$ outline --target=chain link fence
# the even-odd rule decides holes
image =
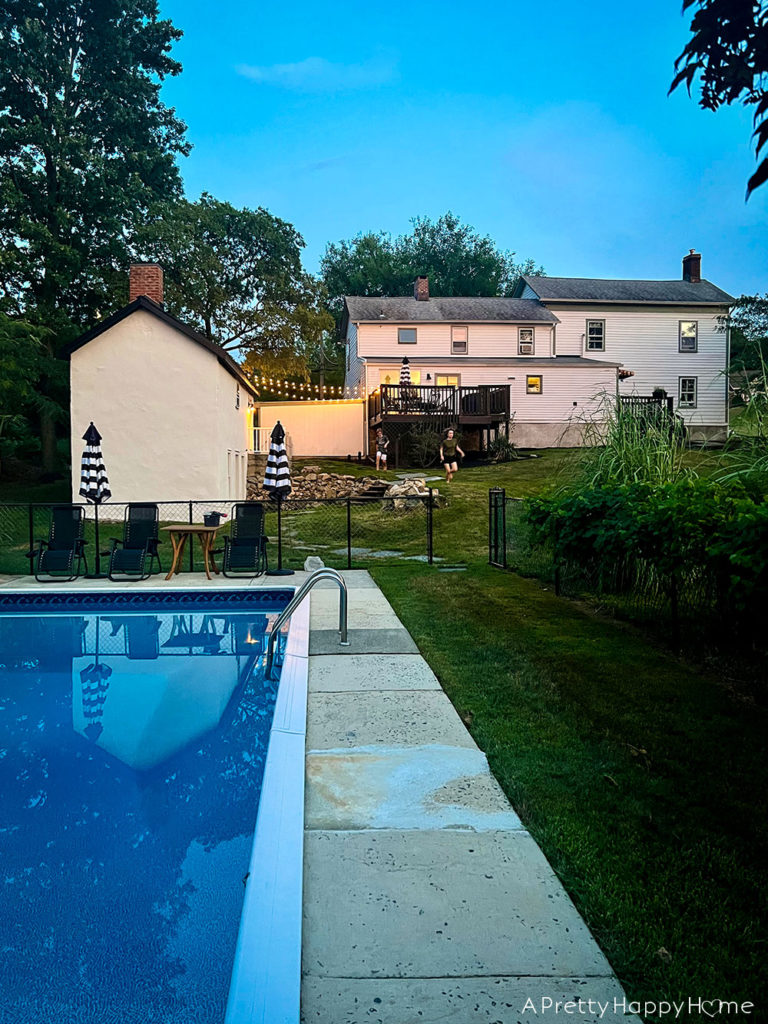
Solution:
[[[553,537],[546,541],[533,537],[533,528],[527,519],[525,499],[507,497],[502,488],[489,491],[489,561],[491,565],[515,571],[521,575],[534,577],[552,586],[557,595],[587,599],[602,610],[630,620],[659,634],[675,648],[696,645],[712,650],[740,646],[743,652],[744,631],[749,632],[748,647],[753,648],[756,642],[752,627],[729,614],[719,581],[697,564],[682,564],[673,572],[663,572],[650,561],[635,556],[601,561],[587,559],[577,562],[564,558],[558,549],[556,523]]]
[[[359,568],[374,564],[410,561],[433,563],[434,521],[438,514],[430,489],[425,497],[366,499],[289,499],[264,503],[269,566],[301,569],[308,555],[318,555],[325,565],[335,568]],[[31,573],[29,554],[40,539],[48,539],[52,508],[56,503],[0,503],[0,575],[23,575]],[[203,524],[205,516],[215,511],[224,516],[214,544],[217,551],[223,547],[223,538],[229,531],[234,502],[216,499],[207,501],[156,502],[160,516],[161,559],[164,571],[169,569],[173,551],[162,528],[177,524]],[[106,503],[99,506],[85,505],[85,548],[89,572],[95,570],[97,550],[103,556],[112,537],[121,538],[127,503]],[[205,572],[202,546],[192,542],[186,546],[182,571]]]

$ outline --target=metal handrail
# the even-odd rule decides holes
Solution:
[[[348,598],[347,586],[342,576],[335,570],[329,567],[324,567],[313,572],[300,588],[296,591],[288,604],[282,611],[276,620],[269,635],[267,646],[265,674],[267,679],[271,679],[273,666],[275,646],[279,637],[282,626],[291,615],[315,584],[325,579],[330,579],[338,583],[340,591],[339,600],[339,622],[340,644],[348,647],[349,643],[347,638]]]

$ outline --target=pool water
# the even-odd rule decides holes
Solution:
[[[0,604],[0,1020],[5,1024],[223,1024],[277,686],[263,678],[265,636],[289,593],[228,594],[202,604],[200,595],[178,595],[153,603],[151,596],[113,595]]]

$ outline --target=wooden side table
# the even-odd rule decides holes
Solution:
[[[161,528],[164,532],[168,532],[173,549],[173,560],[169,572],[164,579],[169,580],[180,571],[182,557],[188,540],[198,536],[203,553],[206,576],[211,579],[211,568],[215,574],[219,574],[219,570],[215,563],[213,548],[216,536],[220,526],[207,526],[199,524],[184,523],[186,524],[172,524]]]

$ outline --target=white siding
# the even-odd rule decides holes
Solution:
[[[518,356],[518,328],[522,326],[533,327],[535,332],[535,356],[539,357],[552,355],[552,325],[539,323],[519,324],[485,323],[456,324],[456,326],[468,326],[468,354],[463,356],[451,354],[451,323],[413,324],[387,322],[379,324],[359,324],[357,336],[358,355],[364,358],[397,357],[432,357],[455,360],[457,365],[470,359]],[[416,344],[399,344],[398,339],[398,327],[416,328]]]
[[[362,382],[364,370],[364,361],[358,357],[358,330],[356,324],[350,322],[347,332],[345,357],[346,361],[345,368],[345,387],[352,393],[357,388],[362,395]]]
[[[530,286],[526,283],[520,297],[528,299],[538,299],[538,296]]]
[[[556,350],[558,355],[581,355],[623,364],[623,368],[634,371],[635,375],[620,384],[620,393],[650,395],[654,388],[661,387],[677,400],[680,377],[696,377],[698,381],[698,408],[678,410],[690,425],[724,425],[727,421],[727,381],[726,376],[727,338],[718,318],[727,311],[705,310],[695,308],[616,308],[595,306],[564,309],[552,306],[560,321],[556,333]],[[605,352],[585,351],[586,319],[605,319]],[[695,320],[698,324],[698,351],[694,353],[679,352],[679,324],[680,320]]]

